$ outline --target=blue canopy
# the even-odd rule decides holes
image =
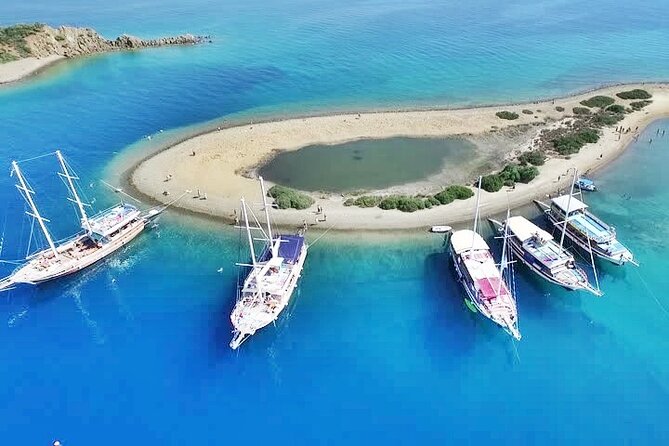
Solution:
[[[304,236],[300,235],[279,235],[281,241],[279,249],[279,256],[283,258],[286,263],[290,264],[294,264],[298,259],[304,243]],[[261,255],[258,261],[263,262],[268,261],[271,256],[271,252],[269,248],[269,244],[267,244],[263,250]]]

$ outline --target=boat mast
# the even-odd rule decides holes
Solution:
[[[570,211],[570,205],[573,194],[574,186],[576,179],[577,173],[577,169],[573,167],[574,175],[572,181],[569,197],[567,203],[567,209],[565,210],[565,214],[562,231],[560,242],[560,248],[562,251],[565,236],[566,228]]]
[[[34,191],[29,188],[22,174],[16,161],[12,161],[13,170],[16,174],[20,184],[15,186],[24,193],[23,194],[30,207],[32,212],[25,212],[37,220],[48,243],[55,257],[59,257],[56,247],[50,234],[45,224],[45,219],[40,214],[32,198]]]
[[[63,170],[63,172],[58,174],[66,179],[69,187],[74,199],[69,199],[76,203],[79,209],[81,216],[82,225],[85,230],[90,234],[92,231],[83,203],[80,199],[75,186],[73,180],[78,178],[71,175],[68,170],[64,159],[59,149],[58,151],[57,149],[56,154]]]
[[[271,227],[270,218],[268,207],[266,200],[266,192],[263,178],[260,175],[259,179],[261,188],[263,208],[265,213],[267,228],[267,234],[271,244],[273,240],[273,236]]]
[[[251,254],[252,263],[255,268],[256,265],[256,260],[255,251],[253,243],[253,239],[251,233],[248,220],[248,216],[247,209],[244,198],[241,199],[242,211],[245,223],[246,231],[249,245]]]
[[[480,197],[481,189],[482,176],[479,176],[478,183],[478,187],[476,201],[476,207],[473,226],[472,245],[472,250],[474,245],[478,226],[479,214]]]

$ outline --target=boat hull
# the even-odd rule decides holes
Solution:
[[[516,241],[512,240],[510,244],[514,256],[536,274],[547,281],[560,286],[566,289],[574,291],[587,289],[587,287],[583,285],[573,284],[566,282],[560,280],[551,275],[546,273],[541,266],[541,263],[532,255],[520,247]]]
[[[451,245],[449,248],[451,259],[458,280],[466,294],[465,303],[470,310],[480,313],[497,326],[501,328],[507,333],[517,339],[520,339],[520,333],[513,333],[508,327],[496,322],[488,309],[479,303],[476,297],[476,291],[471,282],[467,280],[467,276],[462,269],[461,263],[458,255]]]
[[[593,252],[591,253],[601,259],[611,262],[616,265],[621,266],[629,262],[633,261],[633,256],[630,251],[625,248],[623,252],[613,255],[608,252],[603,248],[594,240],[585,238],[578,233],[568,224],[566,226],[565,235],[571,242],[587,253]],[[547,220],[553,225],[558,225],[561,221],[548,209],[545,213]]]
[[[25,265],[20,268],[7,279],[14,284],[22,283],[27,284],[38,285],[65,277],[78,272],[102,260],[128,244],[140,234],[146,228],[146,221],[142,220],[137,220],[131,224],[107,243],[96,249],[91,253],[69,262],[63,264],[59,267],[50,269],[47,271],[39,271],[37,265],[40,260],[40,253]],[[85,235],[80,238],[72,241],[73,244],[85,237]]]
[[[234,350],[238,348],[247,338],[253,335],[259,330],[276,321],[287,306],[298,283],[307,257],[308,245],[305,243],[302,248],[296,263],[291,267],[295,272],[288,287],[284,293],[284,297],[279,303],[273,312],[261,322],[252,327],[239,325],[238,308],[234,309],[231,317],[231,321],[233,325],[233,338],[230,343],[230,347]]]

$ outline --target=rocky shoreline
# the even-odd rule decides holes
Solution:
[[[91,28],[62,26],[56,28],[42,24],[23,24],[4,28],[0,28],[0,84],[16,81],[32,74],[50,64],[63,59],[115,51],[124,51],[167,46],[173,46],[196,45],[211,42],[211,36],[206,36],[187,34],[150,39],[145,39],[125,34],[113,39],[107,39]]]

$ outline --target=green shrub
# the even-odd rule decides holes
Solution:
[[[556,151],[562,155],[568,155],[579,152],[580,149],[587,143],[596,143],[599,139],[599,135],[595,129],[585,129],[571,135],[565,135],[553,141],[553,144]]]
[[[425,204],[424,199],[415,197],[399,196],[397,204],[397,209],[403,212],[414,212],[425,208]]]
[[[274,185],[268,192],[268,196],[274,198],[277,205],[280,209],[287,209],[291,208],[296,209],[305,209],[311,206],[314,202],[313,198],[307,195],[290,188],[278,185]]]
[[[451,185],[446,188],[445,191],[456,199],[461,199],[459,200],[467,199],[474,196],[474,192],[469,188],[465,186],[457,185]]]
[[[652,103],[652,101],[645,100],[643,101],[631,102],[630,105],[631,106],[633,110],[637,111],[642,109],[648,105]]]
[[[607,113],[608,112],[615,113],[625,113],[625,108],[623,105],[617,104],[613,104],[606,108]]]
[[[559,112],[564,112],[565,110],[565,108],[561,106],[557,106],[556,105],[555,110]]]
[[[576,115],[585,115],[590,114],[590,110],[588,108],[582,107],[574,107],[572,110],[573,114]]]
[[[381,201],[381,197],[375,196],[360,196],[354,200],[354,205],[360,207],[376,207]]]
[[[607,96],[603,96],[599,95],[600,96],[595,96],[590,98],[586,100],[581,101],[580,104],[591,108],[595,107],[600,108],[604,108],[614,103],[616,101],[612,98]]]
[[[522,112],[523,114],[532,115],[533,113],[533,111],[528,109],[523,109]]]
[[[623,114],[613,113],[607,113],[603,112],[597,114],[594,118],[592,122],[600,127],[605,126],[611,126],[615,124],[624,118]]]
[[[532,151],[525,152],[520,155],[518,159],[521,165],[531,164],[537,166],[543,165],[545,162],[545,153],[540,150],[534,150]]]
[[[452,202],[455,200],[455,196],[451,194],[448,190],[449,189],[444,189],[444,190],[434,195],[434,198],[442,204],[444,205]]]
[[[504,180],[502,179],[500,175],[495,174],[491,174],[482,177],[481,184],[481,188],[489,192],[496,192],[500,190],[504,184]]]
[[[520,166],[519,171],[520,177],[518,181],[522,183],[528,183],[534,179],[535,177],[539,175],[539,169],[534,166]]]
[[[519,115],[518,114],[514,112],[505,111],[501,111],[496,113],[496,116],[501,119],[512,120],[518,119]]]
[[[396,209],[398,204],[399,198],[400,197],[396,195],[392,195],[386,197],[381,200],[378,206],[380,208],[385,210]]]
[[[440,200],[433,196],[426,198],[426,206],[427,208],[427,203],[428,201],[431,205],[432,206],[438,206],[442,204]]]
[[[641,89],[632,89],[634,90],[624,91],[616,94],[619,98],[627,100],[634,99],[649,99],[653,96],[645,90]]]
[[[599,135],[597,131],[593,129],[586,129],[579,131],[576,135],[577,139],[578,138],[585,143],[596,143],[599,139]]]

